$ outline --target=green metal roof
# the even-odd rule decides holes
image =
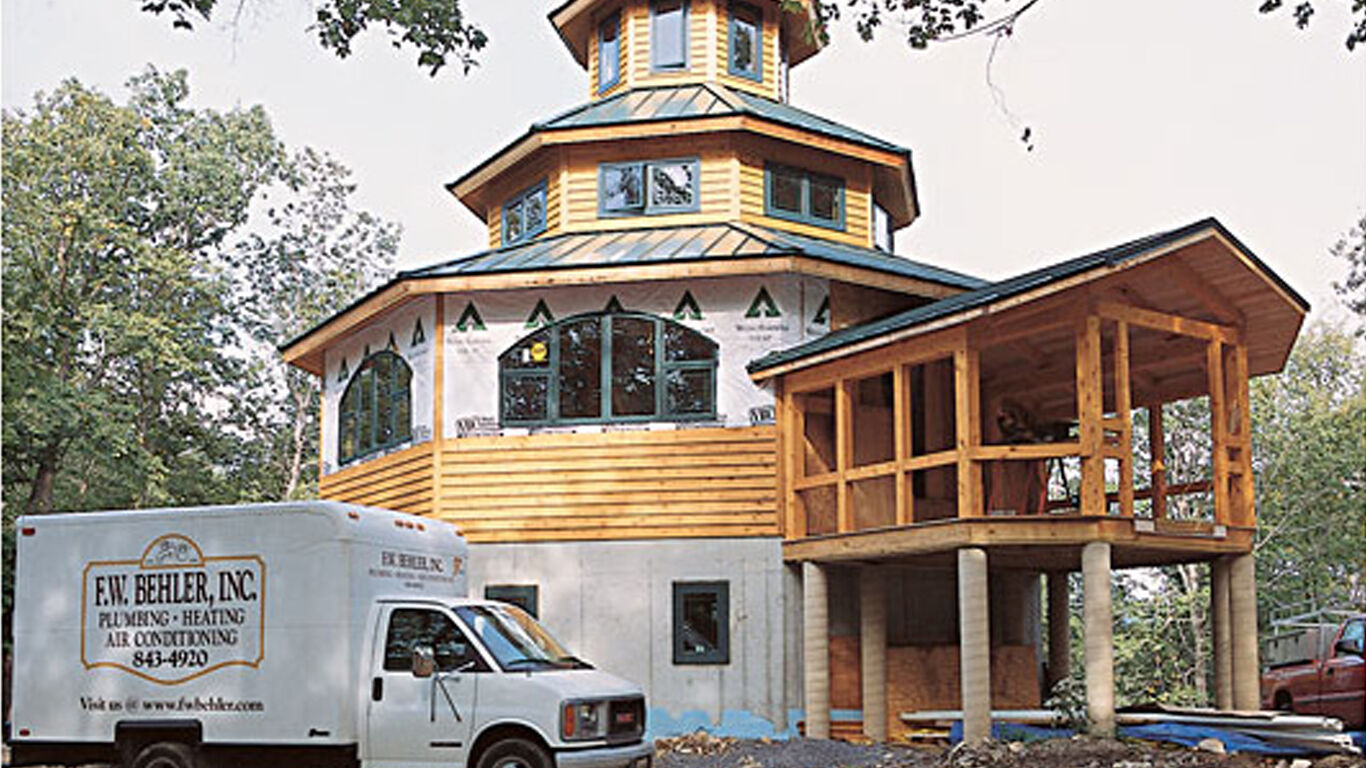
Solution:
[[[827,136],[903,155],[909,155],[909,150],[849,127],[786,104],[717,83],[636,88],[574,108],[548,120],[532,125],[532,132],[583,127],[592,127],[725,116],[749,115]]]
[[[987,283],[969,276],[872,249],[861,248],[759,226],[731,223],[573,233],[542,238],[531,242],[499,248],[425,268],[400,273],[395,280],[590,267],[607,267],[785,255],[800,255],[844,265],[865,268],[964,289],[975,289]]]
[[[1149,236],[993,283],[872,322],[839,330],[804,344],[770,353],[749,363],[746,368],[753,374],[823,353],[833,351],[881,336],[938,320],[1020,294],[1039,287],[1098,268],[1120,264],[1205,230],[1216,231],[1231,242],[1280,287],[1306,312],[1309,308],[1309,303],[1263,263],[1216,219],[1206,218],[1183,227]]]

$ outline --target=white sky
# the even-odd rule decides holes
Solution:
[[[1214,215],[1322,312],[1336,304],[1330,283],[1346,270],[1327,250],[1366,210],[1366,49],[1349,55],[1342,44],[1348,25],[1346,0],[1321,0],[1310,31],[1296,31],[1287,13],[1262,17],[1251,0],[1042,0],[1000,46],[992,75],[1014,114],[1033,129],[1035,150],[1026,153],[1017,128],[996,107],[985,77],[990,39],[971,39],[913,52],[888,28],[873,46],[856,41],[848,24],[837,28],[833,45],[793,71],[792,104],[912,149],[922,217],[896,237],[899,253],[987,278],[1000,278]],[[588,83],[545,17],[558,0],[464,0],[465,11],[485,28],[492,41],[469,77],[450,66],[434,79],[416,67],[414,51],[393,49],[375,32],[345,61],[323,51],[306,30],[311,12],[308,0],[255,0],[234,34],[224,17],[188,33],[170,29],[170,20],[140,13],[137,0],[1,0],[3,106],[9,111],[31,106],[33,94],[72,76],[123,101],[123,81],[146,66],[189,69],[193,103],[220,109],[262,103],[285,142],[328,150],[356,171],[359,205],[404,225],[399,267],[410,267],[461,256],[486,247],[486,229],[442,187],[524,132],[530,124],[588,99]]]

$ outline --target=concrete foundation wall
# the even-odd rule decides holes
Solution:
[[[661,540],[470,545],[469,582],[471,596],[483,596],[485,585],[537,585],[539,618],[571,651],[602,669],[641,684],[647,692],[649,736],[656,737],[692,732],[700,728],[727,735],[784,737],[796,729],[788,708],[800,706],[800,688],[789,687],[793,671],[785,660],[801,657],[795,639],[799,628],[789,625],[793,601],[800,602],[800,594],[782,563],[780,539],[773,538]],[[673,659],[673,583],[677,581],[726,581],[729,586],[729,663],[676,666]]]

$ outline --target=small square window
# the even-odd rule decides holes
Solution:
[[[613,14],[600,25],[598,41],[598,90],[600,94],[618,83],[620,75],[620,45],[619,41],[620,19],[619,14]]]
[[[673,582],[673,660],[675,664],[729,664],[729,618],[728,581],[710,582]]]
[[[687,7],[686,0],[657,0],[651,7],[652,22],[651,59],[653,69],[674,69],[679,70],[687,68]]]
[[[729,73],[756,80],[762,80],[762,17],[759,11],[751,5],[737,4],[732,6],[730,11]]]
[[[514,196],[502,207],[502,236],[504,245],[514,244],[534,237],[546,230],[546,182],[542,182]]]
[[[515,605],[533,617],[538,617],[538,587],[534,584],[523,585],[491,584],[484,587],[484,599],[495,600]]]

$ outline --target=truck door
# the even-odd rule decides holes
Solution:
[[[1328,656],[1322,664],[1319,685],[1319,697],[1317,713],[1342,720],[1348,724],[1361,724],[1366,710],[1366,661],[1362,658],[1363,646],[1366,642],[1366,620],[1356,619],[1345,623]]]
[[[364,765],[398,768],[436,764],[463,765],[470,747],[478,678],[490,668],[447,612],[428,606],[394,606],[381,613],[383,643],[377,647],[377,658],[373,661],[366,742],[363,752]],[[430,677],[420,677],[414,672],[413,655],[418,647],[433,650],[437,669]]]

